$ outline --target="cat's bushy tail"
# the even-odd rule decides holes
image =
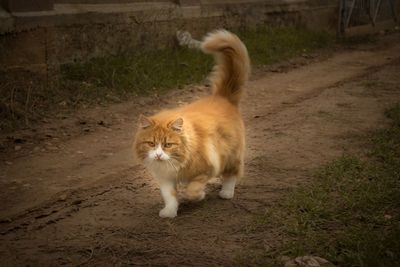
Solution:
[[[237,36],[225,30],[219,30],[211,33],[206,36],[201,44],[201,48],[203,52],[214,55],[216,62],[211,78],[211,83],[214,95],[219,95],[227,98],[231,102],[236,105],[239,103],[242,92],[242,87],[247,80],[250,72],[250,62],[247,50],[245,46]]]

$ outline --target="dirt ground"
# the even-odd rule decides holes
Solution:
[[[382,111],[400,101],[400,35],[391,35],[374,44],[335,52],[330,56],[290,70],[259,71],[246,87],[247,95],[241,105],[247,128],[247,142],[246,175],[238,186],[234,199],[229,201],[218,199],[219,181],[209,184],[207,198],[199,203],[182,203],[176,219],[159,219],[158,212],[163,203],[156,184],[141,166],[135,165],[132,159],[131,146],[137,118],[140,113],[150,114],[160,109],[183,104],[208,93],[209,89],[201,86],[189,86],[186,90],[174,91],[164,97],[141,98],[133,103],[83,110],[78,114],[64,117],[55,115],[55,120],[45,121],[37,128],[2,136],[3,151],[0,156],[0,266],[114,266],[136,265],[159,266],[237,266],[237,256],[247,251],[261,251],[273,247],[277,237],[274,232],[254,233],[245,230],[253,223],[255,215],[263,213],[294,186],[306,182],[314,169],[344,153],[362,150],[363,142],[361,136],[386,124]]]

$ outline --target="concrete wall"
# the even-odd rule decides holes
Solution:
[[[42,73],[49,77],[56,73],[59,65],[63,63],[77,61],[84,61],[94,57],[116,54],[135,49],[156,49],[176,45],[175,38],[176,31],[182,29],[190,31],[195,37],[199,38],[207,32],[216,28],[225,28],[233,30],[253,28],[263,25],[302,25],[315,29],[327,29],[336,30],[336,6],[335,1],[323,1],[319,6],[316,1],[298,0],[208,0],[182,0],[180,1],[168,1],[107,4],[95,5],[63,4],[55,3],[53,10],[36,12],[16,13],[9,14],[0,12],[0,36],[0,71],[9,70],[28,69],[38,73]],[[57,2],[65,0],[54,0]]]

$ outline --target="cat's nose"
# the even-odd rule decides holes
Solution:
[[[160,160],[162,155],[163,154],[157,154],[155,155],[156,159]]]

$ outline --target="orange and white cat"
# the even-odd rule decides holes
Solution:
[[[186,183],[185,198],[195,201],[202,200],[205,196],[204,190],[207,182],[214,177],[222,177],[222,188],[218,195],[222,198],[231,199],[234,195],[235,185],[238,178],[243,175],[245,143],[245,131],[239,108],[239,103],[242,93],[242,87],[247,80],[250,70],[250,63],[246,47],[236,35],[224,30],[218,30],[207,35],[201,44],[202,51],[214,55],[217,62],[210,80],[213,91],[212,95],[203,98],[185,106],[163,111],[150,117],[140,116],[139,121],[139,126],[134,143],[134,150],[137,158],[159,182],[161,193],[166,206],[159,212],[160,217],[176,217],[178,208],[177,187],[177,181]]]

